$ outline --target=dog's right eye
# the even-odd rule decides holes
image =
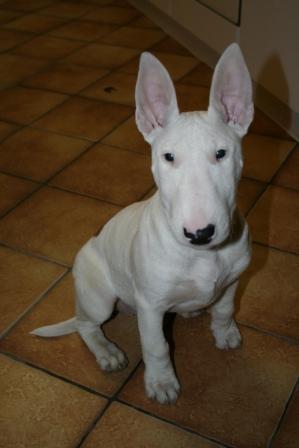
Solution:
[[[175,156],[171,153],[165,153],[164,156],[165,160],[169,162],[173,162],[175,158]]]

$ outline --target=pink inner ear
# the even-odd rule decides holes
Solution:
[[[221,102],[224,107],[224,108],[226,115],[226,120],[224,120],[228,123],[230,122],[234,124],[238,124],[242,126],[245,124],[244,121],[245,117],[244,110],[244,104],[242,100],[243,99],[236,95],[222,95],[221,100]]]

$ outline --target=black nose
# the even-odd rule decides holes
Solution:
[[[190,243],[196,245],[201,245],[208,244],[211,240],[215,232],[215,226],[211,224],[208,225],[208,226],[202,229],[198,229],[195,234],[188,232],[185,227],[184,229],[184,233],[185,237],[190,239]]]

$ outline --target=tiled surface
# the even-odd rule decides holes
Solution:
[[[4,215],[4,213],[8,211],[29,194],[38,187],[38,184],[24,179],[20,179],[6,174],[0,173],[0,190],[1,194],[0,199],[0,215]]]
[[[20,124],[29,124],[51,109],[64,101],[67,97],[64,95],[41,90],[19,87],[15,87],[0,92],[0,119],[10,121]],[[16,104],[22,105],[22,107],[16,108]]]
[[[135,90],[136,76],[116,71],[115,72],[104,77],[87,88],[82,91],[81,95],[91,98],[99,99],[110,102],[115,102],[121,104],[125,104],[133,106],[135,105],[135,100],[134,96]]]
[[[162,446],[169,446],[175,448],[181,448],[185,447],[192,448],[217,448],[217,445],[195,435],[177,428],[165,422],[139,412],[122,404],[117,403],[113,403],[100,422],[92,431],[82,446],[84,448],[91,448],[97,446],[104,446],[108,448],[112,448],[120,446],[124,446],[128,448],[143,447],[159,448]],[[118,428],[114,432],[112,428]]]
[[[119,315],[113,320],[103,326],[107,337],[124,350],[129,360],[129,366],[122,371],[111,374],[101,371],[93,355],[89,351],[78,334],[74,334],[59,338],[51,339],[45,339],[29,334],[32,330],[38,327],[70,318],[74,315],[74,290],[72,278],[70,274],[60,282],[21,322],[0,344],[2,350],[63,377],[107,395],[112,395],[117,391],[140,360],[140,352],[136,319],[128,315]]]
[[[68,265],[72,264],[74,256],[83,244],[102,227],[102,225],[118,211],[118,207],[113,205],[59,190],[45,187],[31,196],[18,207],[4,217],[0,222],[0,241],[33,253],[38,254]]]
[[[298,253],[299,251],[298,213],[299,207],[299,197],[297,191],[274,186],[269,186],[268,188],[249,214],[248,221],[252,232],[253,240],[268,245],[273,246],[282,250]]]
[[[282,421],[281,427],[277,435],[274,439],[273,448],[296,448],[298,444],[299,436],[298,418],[299,412],[299,387],[297,387],[287,409],[287,411]]]
[[[86,46],[80,50],[74,53],[66,59],[69,61],[84,66],[99,67],[107,69],[112,69],[116,68],[125,63],[134,57],[138,52],[138,50],[130,48],[113,45],[109,45],[97,43],[93,43]]]
[[[24,128],[7,139],[2,144],[0,148],[0,167],[4,172],[29,178],[40,182],[45,181],[86,150],[90,144],[88,141],[31,128]]]
[[[39,72],[23,81],[23,85],[27,86],[55,91],[68,94],[74,94],[85,88],[88,85],[105,75],[107,71],[99,68],[85,67],[69,63],[59,63],[49,66],[44,70]]]
[[[50,286],[53,282],[58,280],[65,270],[62,266],[29,256],[2,246],[0,246],[1,272],[1,277],[0,288],[1,292],[0,333],[4,331],[19,317],[25,312],[27,308],[41,296]]]
[[[151,173],[150,166],[150,157],[142,154],[135,154],[130,151],[98,144],[72,164],[52,180],[51,184],[65,189],[99,198],[111,203],[124,206],[136,201],[150,189],[153,187],[154,183]],[[86,173],[84,177],[80,176],[82,172]]]
[[[299,175],[298,177],[299,169],[299,147],[296,147],[292,152],[288,158],[283,166],[281,167],[274,180],[275,184],[280,186],[290,188],[299,189]]]
[[[177,55],[177,54],[153,51],[153,53],[165,66],[169,72],[173,80],[176,81],[182,77],[198,64],[198,61],[193,57]],[[126,73],[132,74],[136,76],[138,71],[139,61],[139,56],[130,61],[120,67],[120,70]]]
[[[121,45],[139,49],[144,50],[161,40],[164,36],[163,32],[156,30],[142,28],[128,27],[123,27],[108,35],[101,39],[102,42],[113,45]]]
[[[43,0],[0,0],[0,234],[0,367],[0,446],[28,448],[118,446],[136,447],[263,448],[298,448],[298,375],[299,371],[298,294],[298,207],[298,147],[289,135],[257,108],[250,133],[244,141],[244,169],[238,193],[238,205],[249,222],[254,243],[251,265],[241,279],[236,302],[236,315],[243,337],[243,346],[240,350],[223,352],[216,349],[210,332],[208,314],[187,320],[175,318],[170,339],[182,391],[177,404],[163,407],[146,399],[143,387],[143,373],[136,316],[119,314],[103,326],[107,336],[126,351],[130,364],[121,372],[110,374],[102,372],[91,354],[77,334],[47,340],[29,334],[32,329],[70,318],[74,313],[74,287],[70,270],[78,249],[124,206],[143,197],[150,197],[154,191],[150,165],[150,148],[136,129],[134,117],[134,91],[140,53],[145,49],[154,53],[166,66],[175,81],[181,110],[203,109],[207,108],[212,70],[124,0],[87,0],[65,1]]]
[[[39,120],[34,123],[36,127],[77,137],[85,138],[94,141],[96,141],[112,130],[132,113],[133,109],[130,107],[103,102],[77,97],[73,97],[60,106],[51,111]]]
[[[32,57],[51,60],[60,58],[65,56],[69,54],[82,47],[82,43],[79,41],[62,39],[60,38],[44,35],[46,36],[39,36],[22,45],[18,46],[15,50],[15,54]]]
[[[84,435],[86,429],[100,413],[106,403],[104,399],[79,389],[72,385],[50,376],[33,368],[1,355],[0,366],[0,384],[1,400],[0,419],[1,423],[0,440],[0,446],[29,447],[48,446],[57,446],[61,447],[76,446]]]
[[[243,339],[242,350],[221,351],[216,348],[208,326],[209,319],[206,315],[200,318],[186,319],[176,317],[172,338],[175,342],[175,364],[177,373],[181,383],[182,393],[176,405],[169,407],[157,404],[146,398],[143,392],[143,365],[138,370],[134,376],[121,392],[120,397],[124,400],[147,411],[177,423],[205,435],[237,447],[248,448],[264,448],[272,434],[273,427],[282,413],[286,402],[294,386],[298,375],[299,347],[251,329],[241,328]]]

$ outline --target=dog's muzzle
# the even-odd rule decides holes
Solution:
[[[215,227],[213,224],[209,224],[208,226],[202,229],[197,229],[195,233],[188,232],[186,228],[184,228],[184,236],[189,239],[190,239],[190,243],[196,245],[204,245],[210,243],[215,232]]]

